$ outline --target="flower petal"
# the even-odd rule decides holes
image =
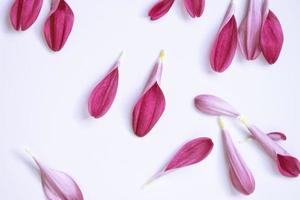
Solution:
[[[82,200],[84,199],[81,191],[79,187],[75,181],[68,175],[66,173],[50,169],[42,164],[27,150],[39,168],[40,172],[43,189],[48,200]]]
[[[148,14],[148,16],[149,16],[151,20],[156,20],[163,16],[169,11],[173,4],[175,0],[161,0],[155,4],[150,10]]]
[[[226,156],[228,160],[229,170],[230,177],[233,185],[238,191],[246,195],[250,194],[254,191],[255,187],[255,181],[253,175],[240,155],[233,143],[231,137],[229,133],[224,127],[224,123],[222,119],[220,119],[220,122],[222,130],[222,135]]]
[[[164,111],[165,107],[165,98],[163,93],[159,85],[162,69],[162,61],[163,53],[161,53],[160,59],[155,65],[148,82],[142,95],[139,99],[135,106],[133,110],[132,121],[132,126],[134,131],[137,136],[142,137],[146,135],[152,129],[159,119]]]
[[[280,171],[282,175],[289,177],[297,177],[300,173],[300,164],[299,160],[294,157],[293,157],[289,155],[284,155],[278,154],[277,157],[277,162],[278,168]]]
[[[280,132],[272,132],[267,134],[273,141],[286,140],[287,138],[285,134]]]
[[[205,0],[184,0],[184,3],[185,7],[189,14],[192,18],[199,17],[202,15],[205,7]]]
[[[268,1],[266,1],[266,6],[264,14],[264,19],[261,31],[260,38],[260,44],[262,51],[263,54],[265,58],[269,64],[274,64],[277,60],[280,54],[283,44],[284,37],[281,25],[278,19],[274,13],[270,10],[269,11],[268,4],[267,6]]]
[[[184,145],[175,155],[167,165],[164,170],[164,172],[184,167],[195,164],[201,161],[207,157],[211,151],[214,145],[211,139],[206,137],[201,137],[192,140]]]
[[[15,0],[15,1],[12,6],[10,12],[10,18],[12,25],[13,26],[15,30],[20,30],[24,31],[30,27],[36,20],[40,12],[42,6],[43,0]]]
[[[206,114],[210,115],[214,115],[219,116],[223,115],[231,117],[237,117],[240,115],[238,111],[225,101],[222,99],[216,96],[212,95],[200,95],[195,97],[194,102],[197,109]]]
[[[228,68],[232,61],[234,57],[236,51],[237,45],[238,36],[237,29],[237,25],[236,20],[234,14],[234,6],[233,1],[230,5],[226,15],[218,33],[216,40],[214,42],[211,52],[210,57],[210,61],[212,69],[217,72],[223,72]]]
[[[48,45],[53,51],[59,51],[65,44],[68,38],[73,26],[74,20],[74,16],[73,12],[67,3],[63,0],[52,0],[51,10],[49,15],[45,23],[44,28],[44,35]]]
[[[117,92],[119,76],[118,68],[120,64],[120,57],[118,60],[110,71],[101,82],[97,84],[97,85],[93,90],[89,98],[88,105],[88,107],[90,115],[96,118],[99,118],[106,114],[109,109],[111,106],[115,98]]]
[[[242,53],[247,60],[252,60],[256,59],[259,55],[261,51],[260,46],[260,33],[262,21],[262,7],[263,5],[262,0],[249,0],[248,9],[247,14],[243,20],[239,28],[239,45],[242,52]]]

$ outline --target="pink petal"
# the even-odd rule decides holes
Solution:
[[[262,7],[263,5],[262,0],[249,0],[248,10],[246,16],[243,20],[239,28],[239,45],[242,52],[242,53],[247,60],[252,60],[256,59],[259,55],[261,51],[260,46],[260,33],[262,22]]]
[[[222,132],[222,136],[226,155],[227,155],[230,176],[232,183],[237,190],[246,195],[250,194],[254,191],[255,187],[255,181],[253,175],[240,155],[233,143],[229,133],[227,130],[223,129]]]
[[[175,0],[161,0],[155,4],[151,9],[148,14],[148,15],[151,19],[152,20],[156,20],[163,16],[169,11],[173,4]]]
[[[15,1],[12,6],[10,12],[10,18],[12,25],[13,26],[15,30],[21,30],[23,31],[29,28],[36,20],[40,12],[42,6],[43,0],[15,0]]]
[[[207,157],[211,151],[214,145],[211,139],[206,137],[201,137],[192,140],[184,145],[175,155],[167,165],[164,170],[164,172],[184,167],[195,164],[201,161]]]
[[[232,107],[232,106],[222,99],[216,96],[212,95],[200,95],[195,97],[194,102],[197,109],[206,114],[210,115],[214,115],[219,116],[223,115],[231,117],[237,117],[240,115],[236,109]]]
[[[189,14],[192,18],[199,17],[202,15],[205,7],[205,0],[184,0],[184,3],[185,7]]]
[[[260,40],[260,47],[261,45],[262,52],[265,58],[269,64],[274,64],[277,60],[280,54],[282,47],[284,38],[282,28],[280,23],[278,19],[275,15],[270,9],[269,11],[268,4],[267,6],[268,1],[266,1],[266,6],[264,14],[264,19],[261,31]]]
[[[237,31],[237,27],[236,20],[234,14],[234,5],[232,1],[222,24],[219,31],[216,39],[214,42],[211,52],[210,57],[210,61],[212,69],[217,72],[223,72],[228,68],[232,61],[234,57],[236,51],[237,45],[238,36]]]
[[[162,69],[162,61],[161,57],[157,63],[156,63],[154,68],[152,72],[147,85],[142,95],[136,104],[133,110],[132,121],[132,126],[134,131],[137,136],[142,137],[146,135],[154,126],[157,122],[161,116],[165,108],[165,98],[163,93],[159,85]]]
[[[38,166],[40,171],[41,178],[43,189],[48,200],[82,200],[84,199],[81,191],[79,187],[75,181],[68,175],[66,173],[50,169],[43,165],[36,159],[33,157],[34,160]]]
[[[67,3],[63,0],[52,0],[51,10],[49,15],[45,23],[44,28],[44,35],[48,45],[53,51],[59,51],[65,44],[67,40],[72,29],[74,20],[74,16],[73,12]]]
[[[247,125],[249,131],[255,139],[273,159],[276,163],[281,174],[288,177],[297,177],[300,172],[300,166],[299,161],[295,158],[289,155],[290,154],[269,137],[261,131],[256,127],[252,125],[251,126]]]
[[[93,90],[89,98],[88,105],[88,107],[90,115],[96,118],[99,118],[106,114],[109,109],[111,106],[115,98],[117,92],[119,76],[118,68],[120,64],[120,57],[118,60],[110,71],[101,82],[97,84],[97,85]]]
[[[287,138],[285,134],[280,132],[272,132],[267,134],[273,141],[286,140]]]
[[[300,173],[300,164],[299,160],[294,157],[288,155],[284,155],[278,154],[277,157],[277,164],[278,168],[280,171],[282,175],[289,177],[297,177]]]

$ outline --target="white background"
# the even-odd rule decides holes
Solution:
[[[291,154],[300,157],[300,130],[298,114],[300,110],[299,75],[300,0],[283,1],[277,0],[270,1],[270,6],[280,20],[284,29],[285,41],[280,58],[275,65],[269,66],[261,56],[253,62],[245,61],[238,52],[231,67],[223,74],[213,73],[210,69],[208,58],[212,42],[226,11],[229,0],[207,0],[204,15],[200,18],[191,20],[184,9],[181,0],[176,1],[169,13],[159,21],[150,22],[146,15],[155,0],[126,0],[104,1],[94,0],[78,1],[72,0],[68,1],[75,14],[75,22],[73,30],[63,50],[58,53],[51,52],[46,45],[42,33],[42,28],[50,6],[50,0],[45,0],[39,17],[34,25],[26,32],[14,32],[7,17],[12,1],[5,0],[0,3],[0,199],[12,200],[29,199],[34,200],[45,199],[38,176],[29,157],[23,151],[23,146],[27,146],[49,167],[67,172],[77,181],[81,188],[86,200],[104,199],[111,200],[153,200],[172,199],[176,200],[223,199],[241,199],[245,197],[234,190],[230,182],[224,157],[219,128],[214,117],[206,116],[198,112],[193,105],[194,96],[205,93],[215,94],[227,100],[247,116],[249,120],[265,131],[284,131],[289,139],[281,143]],[[256,191],[247,199],[296,199],[300,197],[300,179],[281,177],[273,162],[254,141],[241,142],[246,136],[244,129],[237,123],[229,123],[234,142],[255,176],[256,182]],[[162,79],[162,88],[165,93],[167,104],[164,114],[153,130],[145,138],[139,138],[134,135],[131,128],[131,115],[132,109],[145,84],[160,49],[166,50],[166,59]],[[215,146],[209,157],[199,164],[180,170],[159,179],[144,189],[140,188],[153,174],[163,166],[179,147],[189,140],[200,136],[207,136],[213,139]],[[91,90],[98,81],[102,79],[122,50],[125,52],[123,62],[120,68],[120,83],[115,101],[109,112],[101,119],[92,119],[87,112],[87,99]],[[237,5],[237,19],[239,23],[243,17],[246,0],[238,0]]]

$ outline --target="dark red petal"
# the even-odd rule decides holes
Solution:
[[[200,17],[203,13],[205,6],[205,0],[184,0],[184,4],[186,9],[191,17],[195,18],[196,17]]]
[[[238,36],[237,33],[237,25],[235,17],[234,18],[234,14],[229,21],[223,27],[220,31],[215,41],[211,52],[210,59],[211,66],[214,71],[219,72],[223,72],[228,68],[232,61],[234,57],[236,51],[237,45]]]
[[[282,175],[289,177],[297,177],[300,173],[300,165],[299,160],[294,157],[287,155],[285,155],[277,154],[277,164],[280,171]]]
[[[48,45],[53,51],[59,51],[64,45],[68,38],[73,26],[74,19],[74,15],[71,9],[67,3],[63,0],[59,0],[58,4],[51,9],[51,12],[46,21],[44,27],[44,35]]]
[[[142,137],[146,135],[154,126],[157,122],[161,116],[165,108],[165,98],[163,93],[157,82],[149,89],[148,89],[138,101],[135,106],[133,112],[132,126],[134,131],[137,136]]]
[[[167,171],[184,167],[197,163],[201,161],[207,157],[211,151],[214,145],[211,139],[206,137],[201,137],[193,140],[185,144],[175,155],[172,159],[167,165],[164,171],[166,172]]]
[[[169,11],[173,4],[175,0],[161,0],[155,4],[151,9],[148,14],[148,15],[151,19],[152,20],[156,20],[163,16]]]
[[[118,68],[116,68],[108,74],[93,90],[89,98],[88,106],[90,115],[96,118],[102,117],[109,109],[111,106],[115,98],[118,86],[118,76],[119,78],[118,72]]]
[[[21,30],[23,31],[29,28],[36,20],[40,12],[42,5],[43,0],[15,0],[15,1],[11,8],[10,13],[10,18],[12,25],[13,26],[15,30]]]
[[[269,64],[274,64],[277,60],[280,54],[282,47],[284,38],[282,28],[280,23],[278,19],[275,15],[270,9],[269,12],[264,22],[261,30],[260,43],[263,55]]]

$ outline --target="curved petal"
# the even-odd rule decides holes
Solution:
[[[294,157],[293,157],[289,155],[284,155],[278,154],[277,157],[277,164],[278,168],[282,175],[289,177],[297,177],[300,173],[300,164],[299,160]]]
[[[162,60],[164,56],[163,50],[160,55],[159,61],[157,61],[142,95],[134,107],[132,117],[132,126],[134,131],[137,136],[142,137],[146,135],[154,126],[160,118],[165,108],[165,98],[163,93],[159,85],[162,71]]]
[[[212,95],[199,95],[195,97],[194,102],[197,109],[202,112],[206,114],[211,115],[219,116],[223,115],[231,117],[237,117],[240,115],[238,111],[224,100],[216,96]]]
[[[36,20],[40,12],[42,6],[43,0],[15,0],[15,1],[12,6],[10,12],[10,18],[12,25],[13,26],[15,30],[21,30],[23,31],[29,28]]]
[[[148,14],[148,16],[149,16],[151,20],[156,20],[162,17],[163,16],[169,11],[173,4],[175,0],[161,0],[155,4],[150,10]]]
[[[282,28],[280,23],[278,19],[274,13],[270,10],[266,8],[264,20],[261,31],[260,38],[260,44],[262,51],[263,54],[265,58],[269,64],[274,64],[277,60],[280,54],[283,44],[284,38]]]
[[[285,134],[280,132],[272,132],[267,134],[269,137],[270,138],[274,141],[286,140],[287,138]]]
[[[63,0],[52,0],[51,10],[49,15],[45,23],[44,28],[44,35],[48,45],[53,51],[58,51],[62,49],[66,42],[72,29],[74,21],[74,16],[73,12],[67,3]]]
[[[164,172],[184,167],[195,164],[201,161],[207,157],[211,151],[214,145],[211,139],[206,137],[201,137],[192,140],[184,145],[175,155],[167,165],[164,170]]]
[[[253,175],[240,155],[233,143],[229,133],[227,130],[223,129],[222,132],[222,136],[225,150],[226,156],[228,160],[229,170],[231,180],[233,185],[237,190],[246,195],[250,194],[254,191],[255,187],[255,181]]]
[[[252,60],[256,59],[259,55],[261,51],[260,46],[260,33],[262,21],[262,8],[263,4],[262,0],[249,0],[247,15],[246,16],[243,20],[239,28],[239,45],[242,52],[242,53],[247,60]]]
[[[210,56],[210,63],[213,70],[217,72],[223,72],[228,68],[232,61],[234,57],[236,51],[238,38],[237,29],[237,25],[236,20],[234,14],[234,7],[233,3],[231,3],[223,22],[218,33],[213,45]]]
[[[89,98],[88,104],[88,108],[90,115],[96,118],[100,118],[101,117],[108,111],[112,104],[115,98],[117,92],[119,76],[118,68],[120,64],[120,60],[119,59],[110,71],[101,82],[97,84],[97,85],[93,90]]]
[[[189,14],[192,18],[199,17],[202,15],[205,7],[205,0],[184,0],[184,3],[185,7]]]

